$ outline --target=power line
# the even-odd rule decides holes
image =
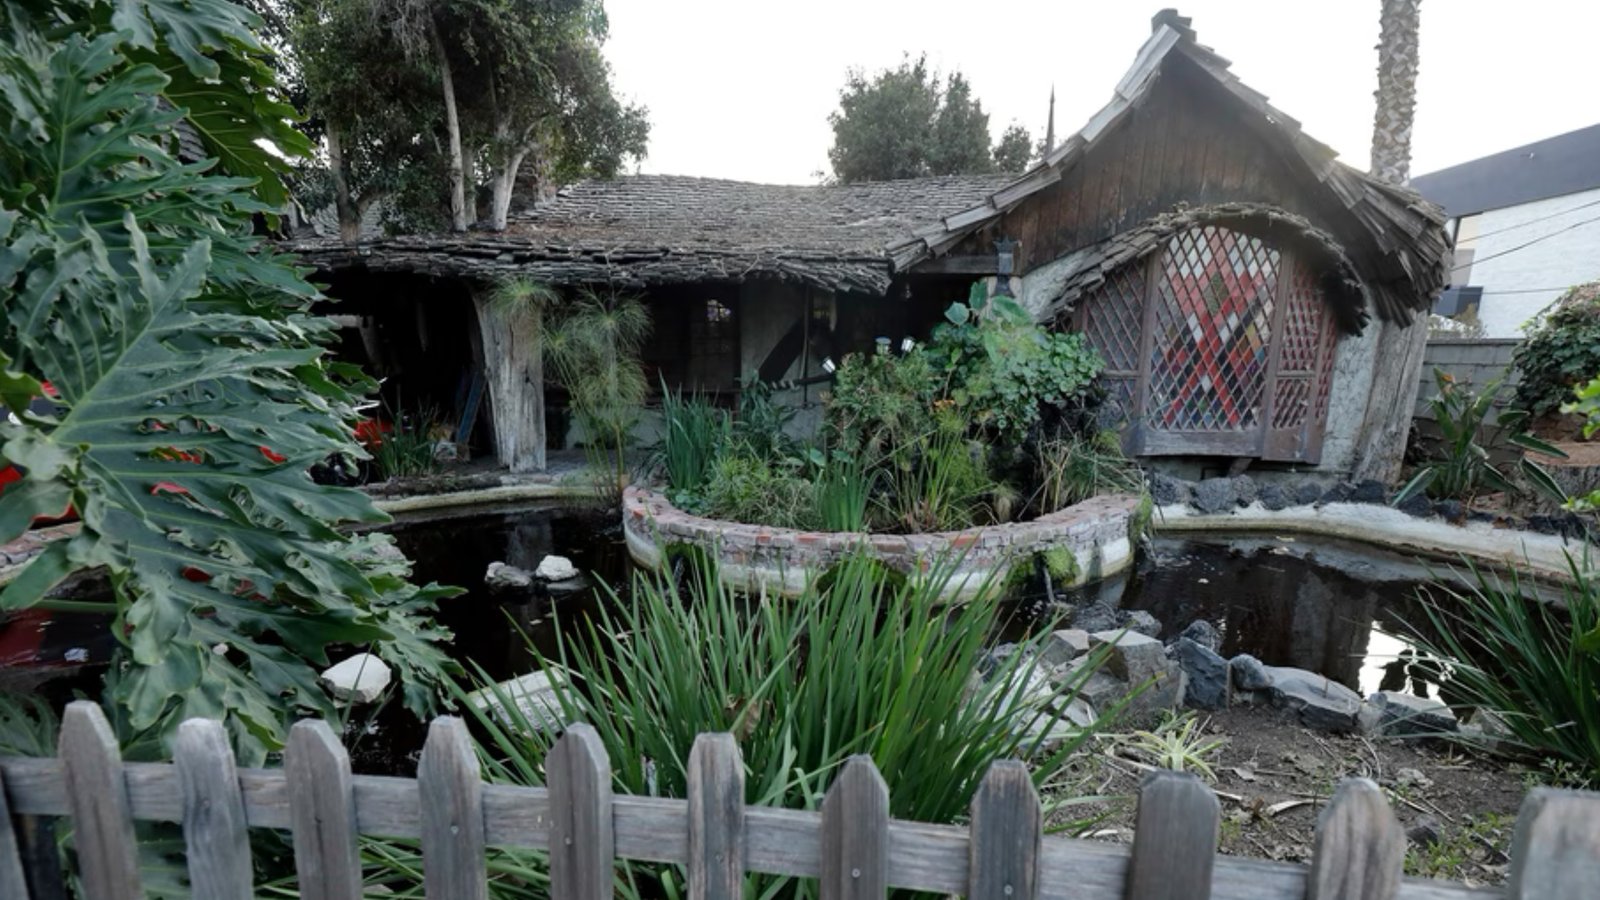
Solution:
[[[1600,200],[1595,200],[1577,206],[1500,228],[1493,231],[1485,232],[1472,236],[1468,240],[1474,242],[1486,237],[1496,235],[1561,216],[1584,209],[1600,205]],[[1456,217],[1460,220],[1466,217]]]
[[[1554,287],[1527,289],[1505,290],[1485,290],[1481,292],[1481,296],[1540,293],[1557,292],[1563,292],[1569,289],[1571,285],[1564,287]],[[1575,283],[1584,283],[1581,281]]]
[[[1486,261],[1502,257],[1521,250],[1540,242],[1591,223],[1600,222],[1600,216],[1581,221],[1533,239],[1512,248],[1482,257],[1477,257],[1465,264],[1453,267],[1449,272],[1453,272],[1465,269]]]

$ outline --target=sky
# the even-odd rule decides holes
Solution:
[[[607,49],[620,95],[650,107],[650,151],[638,171],[793,184],[813,184],[826,169],[832,135],[827,120],[851,66],[873,71],[897,65],[905,53],[926,55],[936,67],[964,72],[988,112],[993,137],[1015,120],[1040,137],[1053,84],[1058,137],[1074,132],[1105,102],[1148,34],[1150,17],[1169,1],[1012,0],[1006,3],[930,0],[606,0],[612,34]],[[1417,175],[1600,122],[1600,67],[1593,51],[1600,28],[1600,3],[1591,0],[1429,0],[1422,5],[1422,51],[1411,174]],[[1192,20],[1200,41],[1233,62],[1233,72],[1357,168],[1366,169],[1371,131],[1379,0],[1188,0],[1177,7]]]

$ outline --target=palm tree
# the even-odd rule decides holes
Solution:
[[[1392,183],[1404,183],[1408,180],[1419,58],[1420,0],[1381,0],[1378,80],[1370,170],[1373,176]]]

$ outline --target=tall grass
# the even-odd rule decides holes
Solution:
[[[839,532],[860,532],[865,530],[869,501],[875,478],[856,458],[836,454],[828,457],[816,477],[816,501],[818,517],[824,530]]]
[[[707,566],[691,570],[685,585],[653,576],[638,576],[629,602],[612,604],[589,623],[582,636],[561,641],[554,657],[537,656],[541,666],[570,673],[572,686],[558,693],[565,716],[595,726],[610,756],[616,788],[627,793],[679,797],[685,795],[687,758],[697,733],[726,730],[737,736],[746,766],[746,802],[817,809],[837,767],[853,753],[870,753],[889,786],[893,816],[946,823],[964,816],[972,793],[992,760],[1032,755],[1032,775],[1041,784],[1056,778],[1090,733],[1081,730],[1051,753],[1037,753],[1042,738],[1032,735],[1057,721],[1041,695],[1024,689],[1036,675],[1032,653],[1013,653],[998,663],[986,682],[974,676],[1002,609],[995,591],[953,610],[940,605],[937,590],[950,576],[946,565],[920,586],[898,583],[868,559],[842,561],[826,584],[782,602],[760,602],[734,595]],[[539,784],[542,761],[554,741],[510,711],[508,724],[483,712],[477,716],[487,735],[486,761],[492,781]],[[811,883],[752,878],[751,889],[763,897],[814,892]],[[1091,664],[1053,699],[1063,705],[1092,670]]]
[[[1584,566],[1569,558],[1572,582],[1564,588],[1565,610],[1529,597],[1515,571],[1507,581],[1472,567],[1474,584],[1464,590],[1443,589],[1442,600],[1423,599],[1431,631],[1416,637],[1425,652],[1440,660],[1447,689],[1466,705],[1491,711],[1510,733],[1513,743],[1530,754],[1562,760],[1594,779],[1600,778],[1600,585]]]
[[[1142,493],[1144,488],[1143,478],[1137,465],[1123,454],[1118,433],[1109,431],[1096,434],[1042,440],[1035,451],[1039,486],[1033,499],[1039,514],[1048,514],[1103,493],[1115,492]]]
[[[662,460],[670,489],[679,492],[696,492],[705,485],[713,464],[731,434],[731,422],[727,412],[714,406],[709,399],[699,394],[686,396],[680,391],[671,389],[662,381],[662,403],[665,431],[662,450]]]
[[[897,447],[891,451],[888,468],[889,491],[879,504],[891,527],[913,533],[959,529],[977,524],[984,507],[983,501],[995,486],[978,454],[961,431],[942,426],[919,445]]]

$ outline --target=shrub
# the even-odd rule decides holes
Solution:
[[[1459,384],[1445,372],[1435,368],[1434,373],[1438,393],[1430,402],[1444,441],[1437,459],[1421,467],[1394,499],[1395,505],[1424,490],[1432,497],[1458,499],[1469,503],[1486,489],[1514,494],[1521,492],[1515,480],[1494,463],[1488,451],[1479,441],[1479,436],[1503,385],[1503,380],[1490,381],[1479,393]],[[1567,456],[1559,449],[1523,431],[1528,415],[1520,410],[1501,410],[1493,431],[1511,445],[1558,457]],[[1530,483],[1552,497],[1564,499],[1564,492],[1545,469],[1525,458],[1518,461],[1515,468]]]
[[[728,414],[715,406],[704,396],[696,394],[686,398],[681,392],[668,389],[663,382],[663,409],[664,429],[662,459],[670,489],[679,495],[697,492],[704,486],[717,456],[728,440],[731,430]]]
[[[848,355],[837,370],[834,386],[826,397],[825,420],[829,444],[859,459],[879,459],[890,449],[910,445],[936,430],[934,404],[942,392],[942,381],[926,353],[914,352],[902,356],[886,352]]]
[[[814,486],[790,468],[744,453],[722,454],[713,465],[702,493],[706,514],[716,518],[788,528],[812,528],[818,524]]]
[[[1516,351],[1514,364],[1520,375],[1515,398],[1516,405],[1537,418],[1554,412],[1571,399],[1574,388],[1600,371],[1600,281],[1574,286],[1534,321],[1526,339]]]
[[[1444,588],[1441,600],[1423,599],[1431,629],[1417,637],[1426,654],[1443,661],[1445,688],[1470,707],[1491,711],[1510,733],[1512,742],[1528,754],[1562,760],[1593,778],[1600,778],[1600,704],[1595,703],[1600,687],[1600,584],[1588,573],[1587,565],[1568,559],[1573,581],[1564,588],[1564,610],[1529,596],[1515,572],[1508,582],[1472,567],[1474,583],[1464,591]]]
[[[1123,454],[1117,432],[1102,432],[1092,436],[1070,436],[1039,441],[1034,455],[1038,469],[1037,480],[1039,486],[1033,499],[1039,514],[1048,514],[1103,493],[1118,492],[1138,494],[1144,491],[1143,475],[1137,465]]]
[[[573,672],[572,685],[558,689],[565,716],[595,726],[610,757],[617,790],[640,795],[684,797],[688,754],[698,733],[728,731],[738,737],[746,771],[746,802],[817,810],[836,769],[853,753],[870,754],[888,784],[892,816],[930,822],[953,822],[966,814],[971,795],[993,760],[1031,756],[1031,776],[1041,786],[1059,777],[1092,729],[1076,731],[1051,753],[1040,752],[1041,736],[1057,719],[1039,696],[1024,690],[1036,666],[1034,654],[1017,651],[998,661],[986,681],[973,677],[1003,609],[994,591],[951,610],[941,605],[937,592],[951,572],[942,565],[920,586],[881,579],[873,562],[858,556],[841,562],[826,590],[811,585],[801,596],[781,603],[753,604],[721,585],[713,569],[699,570],[683,584],[650,576],[635,578],[631,602],[606,604],[581,637],[565,638],[552,658],[535,653],[541,666]],[[514,712],[511,728],[482,712],[490,781],[536,784],[554,736],[521,727]],[[752,878],[772,896],[814,893],[815,883]],[[1062,707],[1103,657],[1103,648],[1054,699]],[[1047,815],[1065,801],[1046,793]]]
[[[742,451],[769,461],[780,461],[797,455],[796,442],[787,433],[796,411],[792,406],[776,402],[773,397],[773,386],[752,375],[740,381],[739,407],[733,430],[733,439],[741,446]]]
[[[993,519],[992,510],[984,505],[997,486],[986,472],[984,446],[967,440],[957,423],[947,419],[932,435],[914,444],[898,446],[891,451],[886,469],[889,487],[878,503],[883,523],[888,529],[914,533],[960,529]]]

